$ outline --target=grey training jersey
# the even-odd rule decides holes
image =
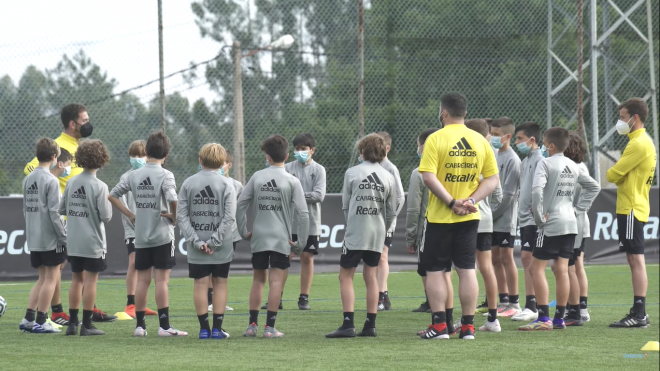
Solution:
[[[42,167],[37,167],[23,179],[23,212],[26,224],[26,228],[25,232],[27,245],[30,251],[50,251],[66,245],[66,234],[64,225],[60,217],[58,210],[60,203],[60,188],[58,179],[54,176],[46,169]]]
[[[326,191],[326,175],[325,168],[313,160],[309,162],[304,164],[298,161],[294,161],[286,164],[285,167],[286,171],[298,179],[301,184],[307,204],[309,215],[309,236],[319,236],[321,233],[321,204],[325,197]],[[298,221],[294,215],[293,228],[294,234],[298,229]]]
[[[174,240],[174,226],[169,218],[160,216],[170,212],[169,203],[177,201],[176,186],[173,174],[156,163],[147,163],[145,166],[130,173],[126,179],[120,181],[111,191],[112,197],[119,198],[131,191],[136,205],[135,221],[135,248],[149,248],[164,245]]]
[[[499,182],[491,195],[485,198],[477,204],[481,217],[478,228],[478,233],[493,233],[493,224],[491,207],[497,208],[501,202],[503,197],[502,193],[502,189]]]
[[[240,181],[239,183],[239,181],[229,177],[228,179],[231,181],[234,186],[235,189],[236,201],[238,201],[238,199],[242,193],[244,187]],[[237,242],[241,240],[243,240],[242,239],[238,231],[237,224],[235,220],[232,226],[232,228],[233,242]]]
[[[124,230],[124,239],[135,238],[135,227],[128,217],[122,214],[122,222]],[[122,196],[121,196],[120,200],[124,206],[126,206],[129,210],[135,214],[136,210],[135,205],[135,201],[131,192],[130,191]],[[126,172],[120,177],[120,183],[128,178],[129,174],[135,170],[131,169]]]
[[[344,250],[366,250],[382,253],[387,228],[396,217],[397,200],[395,192],[396,183],[394,177],[380,165],[365,161],[361,164],[348,169],[345,174],[342,195],[342,207],[346,221],[346,226],[343,246]]]
[[[590,237],[590,223],[587,212],[577,212],[576,216],[578,225],[578,232],[575,243],[575,249],[580,248],[582,239]],[[581,184],[576,184],[575,193],[573,200],[574,207],[576,207],[581,195],[582,189]],[[584,174],[589,175],[589,171],[586,165],[582,162],[577,164],[580,172]]]
[[[67,245],[67,255],[96,259],[105,257],[107,251],[106,238],[104,223],[109,223],[112,217],[112,207],[108,199],[108,188],[106,184],[97,178],[95,174],[85,170],[80,174],[69,179],[65,188],[59,209],[60,214],[67,216],[67,230],[74,232],[69,234]]]
[[[517,201],[521,161],[511,147],[506,150],[500,150],[497,155],[497,163],[499,170],[499,174],[503,197],[500,205],[496,208],[492,207],[493,227],[493,232],[506,232],[515,235],[517,226],[517,214],[518,210]]]
[[[422,173],[421,175],[416,167],[411,174],[408,193],[406,223],[406,244],[409,246],[413,246],[421,247],[422,235],[420,228],[424,226],[426,210],[428,205],[429,191],[424,183]]]
[[[190,264],[223,264],[229,262],[233,259],[233,242],[232,227],[235,221],[236,204],[235,189],[232,180],[220,175],[216,170],[203,170],[184,181],[179,192],[177,208],[177,221],[187,243],[187,259]],[[207,243],[213,254],[207,254],[200,251],[200,247]]]
[[[520,168],[520,172],[519,195],[518,200],[519,204],[518,213],[518,223],[521,228],[526,226],[535,225],[534,218],[532,212],[532,186],[536,170],[538,163],[544,159],[544,158],[539,147],[529,152],[527,156],[522,161]]]
[[[405,196],[398,168],[386,158],[379,164],[394,177],[395,185],[395,195],[396,201],[395,216],[391,225],[387,230],[387,234],[391,236],[394,232],[396,228],[396,217],[402,209],[405,201]]]
[[[600,187],[596,181],[586,174],[582,173],[577,165],[560,152],[540,162],[537,167],[532,188],[533,202],[532,210],[539,232],[547,236],[554,236],[572,234],[577,234],[578,230],[576,218],[576,212],[587,212],[593,201],[600,191]],[[574,209],[573,200],[576,184],[581,184],[582,192]]]
[[[239,233],[245,239],[248,232],[247,227],[247,209],[252,203],[252,215],[254,220],[250,242],[252,253],[267,251],[274,251],[289,256],[292,250],[297,254],[301,253],[305,246],[309,235],[309,220],[307,206],[300,181],[285,171],[284,167],[271,167],[255,172],[245,187],[238,201],[236,217]],[[292,233],[292,220],[295,213],[299,219],[298,240],[293,248],[289,243]]]

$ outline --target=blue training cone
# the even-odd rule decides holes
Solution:
[[[549,307],[556,307],[556,300],[554,300],[549,303]]]

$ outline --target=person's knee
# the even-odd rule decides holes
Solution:
[[[314,259],[314,255],[310,253],[306,252],[303,252],[300,256],[300,261],[302,265],[309,265],[313,264]]]
[[[491,254],[491,259],[492,263],[494,266],[503,264],[498,250],[493,250]]]
[[[628,254],[627,256],[629,264],[631,268],[631,270],[638,270],[644,268],[645,270],[645,265],[644,256],[642,255],[638,255]]]
[[[504,265],[508,265],[514,262],[513,251],[512,249],[508,249],[503,252],[505,253],[500,254],[500,259],[502,264]]]

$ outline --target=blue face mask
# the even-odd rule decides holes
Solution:
[[[226,174],[223,168],[220,168],[218,171],[219,174],[224,177],[226,176]]]
[[[531,146],[527,145],[527,142],[521,142],[523,143],[519,143],[516,145],[517,149],[521,154],[526,155],[530,152],[531,148]]]
[[[548,152],[546,147],[544,146],[546,145],[542,145],[541,150],[542,155],[546,158],[549,157],[549,152]]]
[[[295,159],[300,162],[302,163],[306,163],[309,159],[309,151],[295,151],[294,154]]]
[[[140,158],[130,158],[130,163],[133,168],[137,170],[144,166],[146,163],[146,159]]]
[[[501,137],[497,137],[493,136],[492,138],[491,136],[491,144],[495,149],[499,149],[502,148],[503,144],[501,141]]]
[[[358,159],[359,164],[362,164],[364,162],[361,156],[359,156]]]
[[[63,178],[69,176],[71,172],[71,166],[68,166],[64,167],[63,173],[59,176]]]
[[[266,163],[266,168],[269,168],[271,166],[267,160],[266,162],[265,165]]]

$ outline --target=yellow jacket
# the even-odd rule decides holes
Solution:
[[[628,134],[629,141],[620,159],[608,170],[606,175],[608,181],[617,185],[617,191],[616,214],[629,215],[632,209],[635,219],[647,223],[650,211],[649,195],[655,171],[656,161],[656,150],[653,141],[643,128]]]
[[[71,173],[66,177],[59,177],[58,179],[60,184],[61,192],[63,193],[67,182],[71,178],[81,173],[84,170],[76,164],[75,159],[75,155],[77,151],[78,145],[78,141],[74,138],[68,135],[69,134],[62,133],[55,141],[60,147],[65,149],[70,152],[74,159],[71,164]],[[34,168],[38,166],[39,162],[35,156],[30,162],[25,165],[24,172],[26,175],[32,172]]]

